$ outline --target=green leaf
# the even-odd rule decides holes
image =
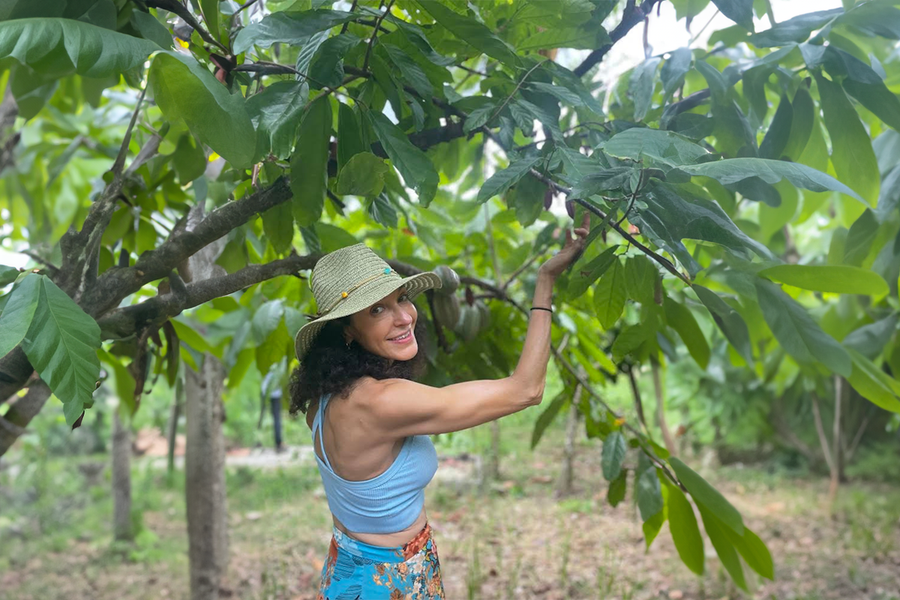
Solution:
[[[534,33],[520,42],[517,47],[518,52],[532,51],[537,49],[552,48],[594,49],[612,43],[607,31],[597,23],[592,22],[570,27],[553,27]]]
[[[849,265],[860,267],[868,255],[877,233],[880,225],[877,218],[872,210],[867,209],[851,226],[846,239],[843,257],[843,262]]]
[[[496,107],[493,102],[488,102],[483,105],[471,111],[466,118],[463,129],[464,132],[468,134],[475,130],[481,129],[492,117],[496,111]]]
[[[297,149],[291,157],[291,181],[290,185],[293,196],[292,202],[294,219],[298,225],[305,227],[318,221],[323,210],[326,193],[328,175],[327,170],[332,120],[331,105],[328,96],[322,97],[310,104],[300,124],[296,145]]]
[[[422,204],[427,207],[435,196],[439,180],[439,176],[431,160],[419,149],[411,143],[406,135],[383,114],[369,111],[367,113],[376,135],[388,156],[407,184],[415,189]]]
[[[851,266],[814,266],[790,264],[783,264],[762,270],[758,274],[769,279],[804,289],[825,292],[847,294],[862,294],[882,297],[888,294],[889,290],[887,283],[882,277],[873,271]]]
[[[629,354],[637,350],[649,339],[657,332],[656,319],[647,319],[633,325],[628,326],[622,330],[616,338],[611,349],[613,357],[616,361],[620,361]]]
[[[203,17],[207,24],[207,29],[214,38],[219,39],[219,0],[199,0],[200,9]]]
[[[628,167],[613,167],[615,168],[597,170],[578,180],[573,188],[569,198],[588,198],[593,195],[597,195],[604,191],[611,190],[618,190],[623,189],[633,176],[635,169]]]
[[[23,341],[28,331],[40,300],[41,282],[41,276],[29,273],[9,295],[0,317],[0,357],[5,356]],[[9,266],[4,269],[11,269]]]
[[[895,313],[883,319],[857,329],[847,335],[842,342],[845,348],[854,350],[872,360],[883,352],[895,333],[900,315]]]
[[[884,81],[869,65],[850,54],[833,46],[827,46],[825,53],[825,68],[833,79],[842,79],[844,90],[885,123],[896,130],[900,128],[900,99],[887,88]]]
[[[649,519],[642,524],[642,530],[644,534],[646,545],[646,549],[648,549],[655,539],[668,517],[668,511],[664,506],[663,509],[659,511]]]
[[[524,177],[516,186],[511,201],[511,207],[515,210],[516,218],[523,227],[527,227],[534,223],[543,211],[545,194],[549,191],[547,185],[541,181],[533,177]]]
[[[693,60],[692,52],[690,48],[684,47],[671,52],[668,59],[664,63],[660,74],[660,78],[663,85],[665,97],[669,97],[684,83],[685,77],[690,70]]]
[[[151,53],[160,49],[154,42],[116,32],[81,21],[66,19],[41,17],[0,22],[0,58],[12,57],[43,75],[56,78],[75,73],[88,77],[101,78],[121,73],[143,63]]]
[[[618,477],[609,484],[607,496],[607,500],[611,506],[615,507],[625,498],[627,487],[627,469],[622,469]]]
[[[753,364],[753,358],[748,327],[739,313],[721,299],[717,294],[702,286],[695,284],[691,287],[709,311],[717,325],[734,348],[748,364]]]
[[[101,372],[97,351],[101,344],[100,329],[95,320],[86,314],[70,297],[45,276],[37,276],[40,297],[22,347],[31,364],[57,397],[62,401],[67,424],[71,426],[93,402],[92,396]]]
[[[615,245],[606,249],[596,257],[585,263],[580,264],[581,261],[576,262],[569,277],[566,295],[567,299],[573,300],[584,294],[591,285],[609,269],[613,262],[617,260],[615,253],[619,246]]]
[[[659,272],[652,262],[645,256],[641,255],[627,258],[624,271],[628,296],[634,300],[646,305],[653,303],[655,291],[656,282]]]
[[[430,101],[433,93],[433,86],[425,73],[419,65],[405,52],[400,48],[391,44],[381,44],[390,59],[398,69],[403,79],[424,98]]]
[[[788,157],[796,162],[802,154],[810,138],[815,120],[815,107],[810,94],[806,86],[800,86],[793,98],[791,127],[787,142],[781,154]]]
[[[241,96],[232,94],[204,67],[191,57],[187,57],[175,52],[161,52],[153,59],[149,76],[149,86],[160,109],[168,120],[183,119],[194,135],[237,168],[245,168],[251,164],[255,150],[255,144],[247,142],[257,137]]]
[[[783,94],[775,114],[763,141],[760,145],[759,150],[760,157],[770,159],[779,159],[788,143],[791,132],[791,126],[793,118],[793,106],[787,95]]]
[[[170,320],[183,347],[185,344],[200,353],[210,353],[218,356],[220,353],[214,348],[198,333],[189,325],[174,318]]]
[[[563,390],[549,403],[536,420],[531,440],[531,450],[536,447],[547,427],[551,424],[562,408],[568,401],[567,391]]]
[[[666,296],[664,303],[664,308],[667,322],[679,335],[693,358],[702,369],[707,369],[710,357],[710,348],[704,335],[690,309]]]
[[[757,278],[754,282],[760,307],[771,330],[783,348],[801,363],[813,363],[818,361],[834,372],[848,378],[853,370],[849,354],[837,341],[822,330],[819,326],[800,305],[777,286],[765,280]]]
[[[723,495],[677,457],[671,457],[668,461],[673,468],[677,477],[686,488],[698,505],[703,505],[727,526],[739,535],[743,535],[744,527],[741,515]]]
[[[704,545],[691,504],[679,488],[668,484],[668,515],[670,531],[677,551],[684,564],[694,573],[702,575],[704,571]]]
[[[13,282],[17,279],[20,271],[16,268],[3,265],[0,265],[0,287],[3,287]]]
[[[431,0],[419,0],[415,2],[440,25],[445,28],[458,38],[485,54],[496,59],[512,68],[516,68],[519,64],[519,59],[514,50],[504,41],[492,33],[488,27],[471,16],[460,15],[439,2]]]
[[[305,45],[310,36],[319,32],[328,30],[337,25],[357,20],[365,16],[361,14],[322,9],[299,12],[279,12],[268,15],[261,20],[242,29],[235,38],[233,48],[235,54],[242,54],[255,45],[263,50],[279,42],[294,45]]]
[[[607,436],[602,445],[602,453],[601,464],[604,477],[607,481],[612,481],[619,477],[627,449],[627,444],[623,435],[618,431],[614,431]]]
[[[340,103],[338,117],[339,121],[337,137],[338,143],[337,152],[338,164],[338,168],[342,169],[353,156],[357,154],[368,150],[368,146],[364,141],[364,132],[353,108],[344,103]]]
[[[181,184],[186,185],[204,174],[207,166],[207,159],[202,147],[197,144],[193,136],[189,133],[184,133],[179,139],[175,150],[172,156],[172,165]]]
[[[351,195],[371,197],[380,194],[384,186],[384,176],[389,170],[388,165],[380,158],[368,152],[362,152],[353,156],[342,169],[339,175],[337,185],[337,194],[342,195]]]
[[[753,0],[712,0],[721,13],[733,21],[749,30],[753,31]]]
[[[634,69],[630,81],[629,89],[634,103],[634,120],[639,122],[643,120],[651,107],[656,80],[656,72],[661,59],[657,57],[652,57],[645,60],[641,65]]]
[[[152,15],[135,9],[131,14],[131,21],[134,27],[144,38],[157,44],[162,48],[167,50],[172,48],[173,44],[172,35],[167,28]]]
[[[623,269],[621,261],[616,258],[609,269],[603,274],[594,289],[593,297],[595,310],[602,326],[608,330],[617,322],[623,311],[627,295]]]
[[[748,41],[759,48],[778,46],[784,46],[794,43],[799,43],[807,40],[813,31],[821,28],[830,21],[844,13],[843,9],[835,9],[804,14],[779,23],[769,29],[751,36]]]
[[[287,202],[283,202],[278,205],[262,213],[263,227],[266,238],[268,239],[276,253],[283,254],[291,250],[294,231],[291,207],[291,203]]]
[[[642,520],[646,522],[663,511],[664,505],[660,481],[657,467],[645,469],[640,475],[636,483],[636,497]]]
[[[705,531],[710,539],[722,564],[731,576],[737,586],[746,591],[748,590],[741,563],[734,545],[723,530],[726,526],[723,522],[716,518],[713,513],[702,505],[698,504]]]
[[[314,89],[320,89],[324,86],[339,87],[344,79],[343,58],[362,42],[360,38],[349,33],[344,33],[326,39],[317,47],[316,52],[308,67],[310,78],[308,82]]]
[[[396,229],[399,221],[397,210],[391,202],[387,195],[383,193],[371,199],[368,207],[368,211],[371,217],[377,222],[383,226]]]
[[[695,165],[687,165],[679,168],[692,175],[710,177],[725,185],[736,184],[747,178],[758,177],[767,183],[774,184],[785,178],[796,186],[816,192],[837,191],[863,201],[862,197],[844,184],[828,175],[802,164],[761,158],[732,158]]]
[[[121,363],[118,358],[109,353],[101,349],[97,352],[101,361],[113,369],[114,375],[116,394],[122,406],[128,407],[129,413],[133,414],[136,408],[135,395],[136,384],[134,378],[129,371],[126,366]]]
[[[739,536],[729,528],[725,527],[721,529],[735,547],[751,569],[767,579],[774,580],[774,566],[771,555],[768,549],[759,537],[753,532],[749,528],[745,527],[743,536]]]
[[[482,204],[494,196],[501,195],[528,173],[530,169],[540,162],[541,157],[532,157],[517,160],[513,162],[506,168],[495,172],[482,186],[476,200]]]
[[[591,93],[587,88],[581,78],[576,75],[571,71],[553,61],[549,61],[544,63],[542,68],[547,69],[553,76],[557,84],[564,87],[578,96],[587,108],[599,116],[604,114],[602,105]]]
[[[870,360],[852,348],[847,348],[852,362],[852,372],[847,379],[851,386],[862,396],[883,409],[900,414],[900,382],[888,375]]]
[[[824,78],[818,71],[814,72],[820,95],[820,101],[825,125],[829,133],[832,149],[831,161],[839,180],[857,192],[869,205],[874,206],[879,196],[880,173],[869,135],[850,101],[840,85]]]
[[[259,146],[256,153],[258,158],[263,158],[271,152],[274,156],[280,159],[288,158],[291,154],[297,131],[307,105],[309,93],[307,84],[296,81],[278,81],[270,85],[261,92],[247,98],[246,107],[259,139]]]
[[[670,167],[679,167],[683,165],[692,164],[710,155],[706,149],[683,136],[669,131],[654,129],[635,127],[615,135],[601,145],[601,149],[607,154],[618,158],[627,158],[633,160],[649,159],[658,164]]]

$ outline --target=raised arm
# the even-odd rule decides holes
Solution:
[[[436,388],[401,379],[393,379],[370,383],[370,394],[363,395],[361,414],[373,434],[383,438],[402,438],[410,435],[444,433],[465,429],[500,418],[541,402],[543,395],[550,352],[551,326],[551,313],[544,310],[532,310],[523,349],[515,370],[510,376],[496,380],[477,380]],[[575,230],[575,239],[567,232],[564,248],[540,267],[532,306],[547,308],[551,306],[553,286],[557,278],[580,254],[584,247],[588,224],[586,217],[583,227]]]

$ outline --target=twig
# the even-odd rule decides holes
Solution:
[[[143,100],[147,91],[145,87],[140,94],[137,103],[115,161],[111,169],[114,178],[120,178],[124,167],[125,158],[127,154],[130,143],[132,133],[138,117]]]
[[[359,104],[364,105],[362,101],[347,94],[331,87],[290,66],[266,61],[258,61],[254,63],[246,63],[237,66],[232,70],[244,72],[253,72],[265,74],[291,74],[302,77],[323,89],[327,91],[325,94],[315,97],[308,102],[307,106],[311,105],[314,101],[322,97],[331,94],[340,95],[353,100]],[[360,74],[352,74],[344,79],[341,84],[342,87],[363,75]]]
[[[653,7],[659,0],[644,0],[639,7],[635,7],[635,0],[628,0],[621,21],[610,34],[611,42],[591,52],[579,66],[574,69],[574,73],[580,78],[595,65],[600,62],[616,43],[624,37],[635,26],[643,21],[651,12]]]
[[[505,291],[508,287],[515,279],[538,259],[540,255],[538,254],[534,254],[510,275],[506,282],[502,284],[501,289]]]
[[[350,21],[346,21],[343,25],[339,34],[343,35],[348,29]],[[353,0],[350,8],[348,12],[353,13],[356,9],[358,4],[358,0]]]
[[[497,116],[506,106],[512,98],[518,91],[532,72],[549,60],[550,59],[545,59],[537,63],[525,74],[517,84],[512,93],[508,95],[504,101],[496,111],[491,116],[485,124],[486,124],[494,120]]]
[[[489,74],[466,66],[461,64],[457,65],[452,65],[471,74],[477,75],[485,78],[489,77]]]
[[[687,45],[688,47],[692,45],[697,39],[709,26],[719,13],[720,11],[717,9],[712,16],[707,22],[696,34],[692,36]]]
[[[379,30],[384,19],[389,13],[394,0],[389,0],[384,11],[376,21],[375,27],[369,41],[364,60],[363,71],[368,72],[369,68],[369,63],[371,52]]]
[[[54,274],[58,272],[60,268],[53,264],[48,260],[44,258],[30,250],[22,250],[18,252],[29,257],[38,263],[46,267]]]
[[[227,54],[231,54],[230,50],[209,33],[202,26],[188,9],[176,0],[145,0],[145,5],[148,7],[164,9],[175,14],[181,18],[192,28],[198,32],[202,39],[216,46]]]

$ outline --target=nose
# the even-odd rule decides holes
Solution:
[[[394,312],[395,320],[395,324],[399,326],[407,326],[413,322],[413,317],[403,306],[397,305]]]

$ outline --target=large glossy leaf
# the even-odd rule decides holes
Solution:
[[[845,337],[842,342],[845,348],[852,349],[872,360],[882,353],[897,329],[898,321],[900,321],[900,314],[895,313],[883,319],[856,329]]]
[[[607,500],[611,506],[615,507],[624,499],[627,489],[627,477],[628,471],[627,469],[623,469],[614,481],[610,482],[607,495]]]
[[[712,177],[724,185],[736,184],[748,178],[757,177],[769,184],[775,184],[785,178],[798,187],[816,192],[837,191],[851,196],[860,200],[864,199],[843,183],[826,174],[802,164],[761,158],[733,158],[696,165],[681,166],[682,170],[692,175]]]
[[[311,103],[300,125],[297,141],[297,151],[291,156],[291,188],[293,195],[293,214],[298,225],[306,227],[316,222],[321,215],[325,199],[328,173],[327,168],[332,120],[331,104],[326,96]]]
[[[700,285],[695,284],[691,287],[710,312],[714,320],[727,339],[748,364],[753,364],[752,348],[750,341],[749,331],[745,322],[738,312],[726,303],[714,292]]]
[[[360,124],[354,109],[344,103],[340,103],[338,117],[339,121],[338,128],[338,146],[337,150],[338,168],[341,169],[354,155],[368,150],[369,148],[364,141],[364,132]]]
[[[309,91],[306,83],[295,81],[279,81],[273,83],[261,92],[247,99],[247,110],[257,133],[258,140],[257,157],[263,158],[270,152],[277,158],[284,159],[290,156],[300,122],[308,102]]]
[[[531,448],[534,449],[539,442],[545,431],[568,401],[569,396],[567,391],[563,389],[563,392],[559,393],[546,407],[541,413],[535,423],[531,440]]]
[[[632,75],[629,88],[634,104],[634,121],[642,121],[645,117],[650,108],[652,102],[656,81],[656,72],[661,60],[659,57],[652,57],[647,59],[639,66],[634,71]]]
[[[743,536],[741,537],[728,527],[722,527],[721,530],[728,538],[738,551],[747,564],[752,569],[765,578],[772,580],[774,579],[774,566],[771,554],[766,546],[758,536],[758,535],[745,526]]]
[[[603,443],[601,463],[603,474],[605,479],[612,481],[618,478],[621,471],[623,462],[627,451],[627,444],[623,435],[619,431],[614,431],[607,436]]]
[[[692,506],[679,487],[672,485],[668,485],[668,515],[670,531],[677,551],[682,561],[690,570],[699,575],[704,573],[704,547],[703,542]]]
[[[411,143],[406,135],[384,115],[380,113],[366,112],[377,136],[389,158],[400,173],[407,184],[415,189],[422,204],[428,206],[435,196],[439,179],[438,173],[430,159],[419,149]]]
[[[513,68],[519,65],[519,58],[511,47],[504,41],[495,35],[489,28],[472,16],[459,14],[439,2],[431,0],[420,0],[416,3],[439,24],[458,38],[487,55]]]
[[[29,273],[9,295],[0,315],[0,357],[5,356],[23,341],[33,319],[40,297],[40,276]]]
[[[384,186],[384,176],[390,170],[382,159],[368,152],[363,152],[353,156],[342,169],[339,175],[337,185],[337,193],[341,195],[376,196],[381,193]]]
[[[238,168],[249,167],[254,155],[256,134],[242,98],[239,94],[232,94],[204,67],[191,57],[187,57],[175,52],[161,52],[154,59],[150,69],[149,84],[158,105],[168,120],[183,119],[191,131],[196,137]]]
[[[669,57],[664,63],[660,73],[660,78],[663,85],[665,97],[673,94],[684,82],[686,74],[690,71],[693,58],[692,51],[688,48],[679,48],[671,53]]]
[[[761,157],[771,159],[779,159],[782,155],[791,134],[793,115],[793,106],[787,94],[783,94],[775,114],[767,132],[759,148],[759,153]]]
[[[774,27],[751,36],[748,41],[760,48],[786,45],[805,41],[813,31],[819,29],[843,13],[843,8],[809,13],[798,16],[776,24]]]
[[[879,193],[880,174],[870,138],[854,108],[841,86],[827,79],[818,72],[814,72],[820,96],[823,118],[832,143],[831,161],[839,180],[854,190],[873,207],[877,201]]]
[[[647,468],[639,474],[636,484],[636,494],[638,507],[641,515],[642,520],[646,522],[658,514],[663,510],[664,504],[658,470],[658,468]]]
[[[801,86],[797,91],[792,101],[792,116],[790,132],[787,143],[781,153],[796,162],[802,154],[810,138],[815,120],[815,107],[809,91],[805,86]]]
[[[862,265],[869,253],[874,241],[880,225],[874,211],[867,209],[852,225],[848,231],[843,254],[843,262],[852,266],[858,266]]]
[[[837,341],[822,330],[819,326],[800,305],[776,285],[763,279],[755,279],[755,284],[759,304],[765,319],[776,338],[784,349],[801,363],[811,363],[820,362],[832,371],[845,377],[849,377],[853,369],[849,354]]]
[[[279,12],[268,15],[258,22],[250,24],[239,32],[235,39],[233,47],[236,54],[244,53],[254,45],[264,49],[278,42],[294,45],[302,45],[306,43],[310,36],[338,25],[363,18],[363,14],[323,9],[301,12]]]
[[[900,413],[900,382],[888,375],[862,354],[853,349],[847,349],[852,360],[852,372],[848,378],[850,385],[862,396],[883,409],[891,412]]]
[[[709,151],[685,137],[669,131],[636,127],[617,134],[601,145],[602,150],[609,155],[619,158],[626,158],[634,160],[648,159],[663,166],[675,167],[694,163],[709,156]]]
[[[900,130],[900,98],[888,89],[883,79],[869,65],[850,54],[833,46],[829,46],[825,53],[825,68],[832,77],[841,79],[845,91],[878,117],[885,123],[896,130]]]
[[[531,157],[517,160],[513,162],[506,168],[495,172],[482,186],[478,194],[477,201],[482,203],[497,195],[501,195],[518,182],[523,177],[540,161],[540,157]]]
[[[746,591],[748,590],[739,555],[730,539],[723,530],[728,527],[721,520],[717,519],[713,512],[702,504],[698,504],[705,531],[710,539],[722,564],[730,575],[738,587]]]
[[[851,266],[816,266],[788,264],[771,267],[760,271],[759,275],[782,283],[809,290],[834,293],[851,294],[863,294],[877,296],[885,296],[889,290],[887,283],[880,275],[869,270]]]
[[[733,21],[746,28],[752,31],[753,27],[753,0],[712,0],[721,13]]]
[[[24,352],[35,369],[62,403],[67,424],[72,425],[81,415],[85,408],[93,403],[92,395],[100,373],[100,366],[96,351],[100,346],[100,329],[95,320],[89,316],[66,294],[45,276],[30,275],[36,278],[40,296],[29,328],[22,345]]]
[[[623,268],[620,260],[616,257],[611,265],[601,277],[594,289],[593,297],[596,314],[602,326],[606,329],[610,329],[617,321],[622,314],[627,296],[627,291]]]
[[[701,368],[706,369],[710,358],[710,349],[706,339],[691,311],[688,307],[667,297],[664,302],[664,308],[667,322],[679,335],[693,358]]]
[[[102,28],[86,22],[59,18],[33,18],[0,22],[0,58],[12,57],[41,74],[53,77],[60,77],[74,72],[84,76],[98,78],[119,74],[144,62],[150,54],[160,49],[157,43]]]
[[[291,208],[291,203],[284,202],[262,213],[263,225],[264,232],[270,243],[277,253],[282,254],[291,249],[294,230],[294,223]]]
[[[742,516],[725,497],[682,461],[674,456],[668,459],[677,477],[686,488],[696,503],[704,506],[708,509],[729,528],[739,535],[743,535],[744,528]]]

